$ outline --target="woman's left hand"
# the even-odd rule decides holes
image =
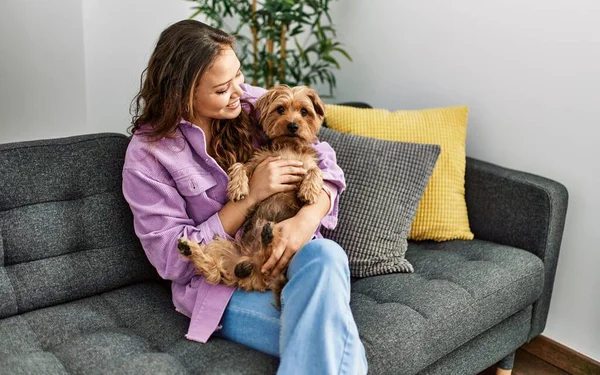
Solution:
[[[278,277],[288,264],[294,255],[303,246],[311,240],[321,221],[328,211],[330,207],[330,199],[329,194],[322,190],[316,203],[308,205],[304,205],[297,214],[293,217],[275,224],[273,231],[278,234],[280,241],[274,249],[272,254],[262,268],[261,272],[274,278]]]
[[[309,220],[300,215],[295,216],[276,224],[273,229],[274,232],[279,234],[281,240],[266,263],[262,267],[261,271],[273,278],[278,277],[288,264],[294,255],[303,246],[311,240],[318,226],[318,222],[314,223],[315,220]]]

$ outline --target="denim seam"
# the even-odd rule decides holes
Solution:
[[[255,312],[255,311],[248,310],[230,306],[226,309],[237,312],[255,316],[268,320],[275,322],[279,324],[280,319],[269,316]]]
[[[338,374],[345,374],[348,372],[342,371],[345,367],[348,367],[344,365],[347,364],[348,358],[350,354],[348,346],[348,342],[350,337],[350,331],[348,328],[348,316],[347,314],[351,313],[351,311],[347,311],[346,316],[345,332],[344,347],[344,348],[341,360],[340,358],[339,370]]]

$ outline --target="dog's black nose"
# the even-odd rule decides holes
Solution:
[[[297,132],[298,128],[299,128],[297,123],[289,123],[287,127],[290,132],[295,133]]]

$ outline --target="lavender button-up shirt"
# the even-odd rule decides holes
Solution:
[[[232,239],[224,230],[218,213],[227,202],[228,175],[207,152],[204,134],[200,127],[182,120],[177,129],[177,137],[150,141],[140,134],[134,134],[127,149],[123,171],[123,193],[133,212],[135,231],[149,260],[162,278],[172,281],[172,298],[176,310],[191,318],[187,339],[205,343],[217,328],[234,288],[223,285],[213,285],[206,282],[202,276],[197,275],[191,262],[179,254],[176,244],[179,238],[186,237],[200,243],[210,242],[214,235]],[[337,166],[334,150],[325,142],[313,144],[318,153],[327,191],[331,198],[331,209],[321,222],[324,227],[332,229],[337,223],[339,194],[346,188],[342,170]],[[244,84],[242,88],[244,92],[243,98],[253,102],[264,93],[263,89]],[[322,237],[318,228],[314,237]]]

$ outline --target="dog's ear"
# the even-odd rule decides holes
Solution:
[[[325,106],[323,102],[315,90],[311,88],[307,88],[307,95],[313,104],[314,108],[316,112],[319,116],[324,117],[325,113]]]
[[[271,104],[276,96],[280,94],[281,90],[285,87],[288,87],[285,85],[280,85],[274,87],[270,89],[264,94],[255,102],[255,106],[259,113],[259,118],[262,120],[267,113],[269,105]]]
[[[266,114],[268,110],[269,105],[271,102],[274,95],[274,91],[268,91],[255,101],[255,107],[258,112],[259,116],[259,118],[262,120]]]

